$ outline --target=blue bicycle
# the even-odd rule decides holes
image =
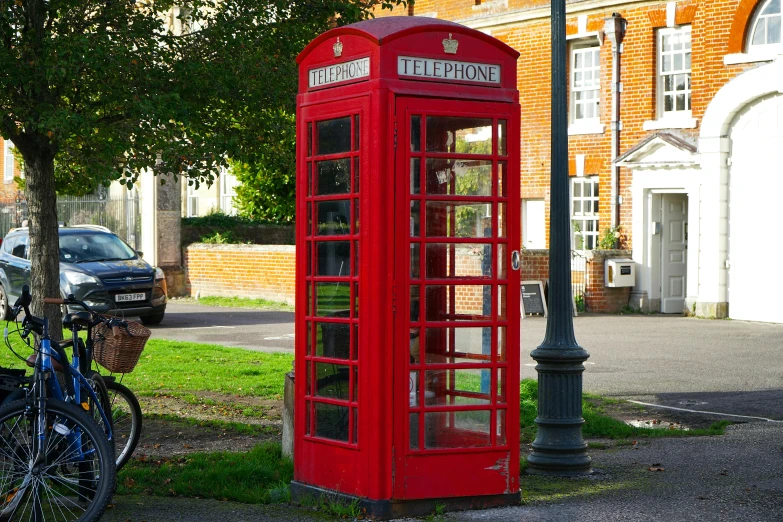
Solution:
[[[24,309],[21,334],[25,340],[34,332],[40,339],[35,345],[33,373],[25,398],[5,404],[0,410],[0,521],[20,520],[93,521],[101,516],[113,493],[115,481],[115,462],[113,449],[109,443],[111,436],[111,425],[89,380],[83,376],[76,366],[69,365],[64,349],[50,338],[47,319],[32,316],[29,309],[32,299],[26,285],[12,312],[14,318]],[[58,382],[55,362],[59,358],[64,383]],[[104,426],[99,427],[92,416],[97,413]],[[94,409],[90,412],[90,401]]]

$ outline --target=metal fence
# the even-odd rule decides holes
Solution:
[[[136,191],[129,191],[125,194],[110,196],[107,190],[101,187],[96,193],[81,197],[71,196],[58,196],[57,203],[57,217],[59,222],[69,225],[89,224],[100,225],[106,227],[123,239],[134,249],[139,250],[141,246],[140,198]],[[0,205],[0,232],[3,238],[10,228],[22,226],[27,218],[27,203],[22,199],[18,197],[15,203]]]
[[[584,296],[586,287],[586,257],[584,253],[577,250],[571,250],[571,268],[572,290],[572,294],[576,299],[580,296]]]

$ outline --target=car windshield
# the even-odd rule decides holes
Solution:
[[[59,236],[60,261],[67,263],[77,263],[127,260],[135,258],[136,254],[132,249],[116,236],[109,234],[69,234]]]

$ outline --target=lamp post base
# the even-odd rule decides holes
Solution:
[[[567,475],[582,475],[591,473],[591,459],[587,454],[587,446],[582,437],[581,429],[584,422],[582,415],[582,374],[584,370],[584,362],[590,354],[577,345],[575,348],[539,348],[530,353],[537,362],[539,411],[535,422],[538,428],[536,438],[532,445],[533,451],[527,459],[528,465],[527,472],[531,474]]]

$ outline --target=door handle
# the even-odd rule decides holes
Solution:
[[[520,255],[519,251],[515,250],[512,252],[511,261],[512,269],[516,271],[520,270]]]

